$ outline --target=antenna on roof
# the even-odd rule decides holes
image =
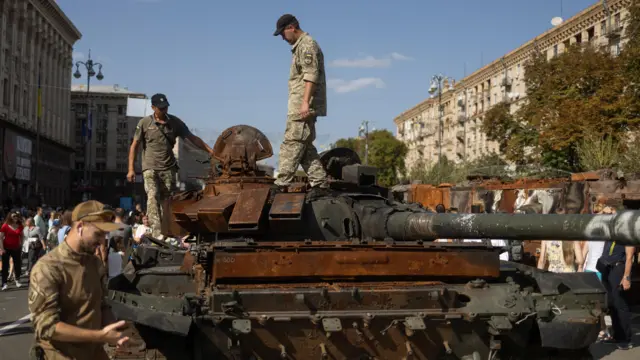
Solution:
[[[552,18],[551,23],[554,27],[559,25],[562,24],[563,20],[562,15],[563,17],[563,2],[564,1],[560,0],[560,15],[561,16]]]

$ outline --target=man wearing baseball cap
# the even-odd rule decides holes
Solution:
[[[87,359],[104,360],[109,359],[103,348],[105,343],[121,347],[129,339],[117,330],[125,325],[124,321],[116,322],[109,308],[104,301],[106,294],[107,273],[100,259],[94,255],[95,249],[104,241],[108,232],[120,229],[121,225],[112,222],[114,213],[101,203],[92,200],[77,205],[72,213],[73,224],[65,240],[53,250],[42,257],[35,265],[30,275],[28,300],[35,336],[35,343],[32,349],[33,358],[62,359]]]
[[[134,167],[136,154],[140,143],[142,147],[142,171],[145,191],[147,196],[147,212],[152,230],[152,236],[162,240],[162,220],[170,208],[170,197],[175,188],[178,165],[173,152],[177,137],[189,140],[198,148],[212,155],[213,151],[202,139],[191,133],[186,124],[176,116],[168,114],[169,103],[165,95],[159,93],[152,96],[151,101],[153,114],[143,118],[138,123],[129,152],[128,170],[127,179],[132,183],[135,179],[135,172]]]
[[[282,189],[286,188],[292,181],[298,167],[300,164],[307,174],[312,187],[326,187],[326,175],[313,142],[316,136],[315,125],[317,117],[327,116],[326,81],[323,52],[316,41],[307,33],[302,30],[296,17],[290,14],[284,14],[277,20],[274,36],[280,36],[292,46],[292,53],[293,59],[290,70],[288,86],[288,112],[284,140],[281,145],[279,155],[279,168],[275,185]]]

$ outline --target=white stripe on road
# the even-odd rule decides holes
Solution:
[[[31,315],[29,314],[16,321],[9,325],[0,328],[0,336],[2,336],[7,332],[22,325],[31,321]]]

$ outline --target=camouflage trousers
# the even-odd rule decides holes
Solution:
[[[313,117],[305,120],[289,120],[287,123],[283,141],[280,147],[278,174],[275,184],[281,186],[289,185],[293,180],[296,171],[300,165],[308,176],[310,184],[313,187],[325,184],[327,175],[320,161],[319,156],[313,142],[316,136],[315,125],[317,118]]]
[[[177,169],[175,168],[164,170],[158,170],[148,169],[143,172],[144,186],[147,197],[147,214],[152,232],[151,236],[158,238],[162,233],[162,220],[169,210],[168,207],[168,201],[174,190],[176,185],[176,179]]]

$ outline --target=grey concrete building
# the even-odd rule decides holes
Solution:
[[[133,185],[125,180],[128,169],[128,152],[137,124],[141,117],[135,117],[127,116],[127,103],[129,98],[147,99],[145,94],[131,91],[126,88],[115,85],[91,85],[88,93],[86,84],[78,85],[72,85],[70,116],[74,124],[73,143],[74,153],[72,157],[73,168],[71,185],[74,193],[73,201],[81,201],[83,193],[88,192],[93,199],[115,206],[119,205],[119,197],[133,197],[135,202],[144,202],[144,192],[141,175]],[[88,103],[91,107],[92,128],[90,144],[87,152],[86,140],[83,129],[88,113]],[[140,155],[137,155],[136,170],[140,174]],[[84,171],[87,164],[90,171]]]
[[[0,0],[0,148],[2,152],[1,193],[5,206],[22,204],[35,193],[36,187],[44,202],[53,205],[59,205],[69,200],[70,157],[73,151],[71,138],[72,123],[68,120],[73,46],[82,35],[53,0]],[[39,122],[38,99],[39,83],[41,91],[41,116]],[[36,140],[40,133],[40,143]]]

